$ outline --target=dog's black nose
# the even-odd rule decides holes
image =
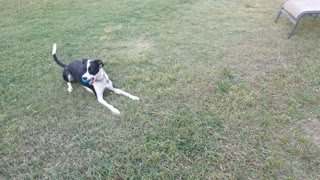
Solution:
[[[87,77],[83,77],[82,79],[87,80]]]

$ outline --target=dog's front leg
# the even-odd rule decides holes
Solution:
[[[125,95],[126,96],[133,100],[139,100],[139,97],[132,95],[122,90],[117,88],[111,87],[112,88],[108,88],[117,94]]]
[[[119,115],[120,115],[120,111],[111,105],[106,102],[103,98],[103,92],[98,92],[100,91],[96,92],[98,102],[99,102],[111,110],[114,114]]]

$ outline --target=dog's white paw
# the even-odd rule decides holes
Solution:
[[[140,98],[136,96],[131,96],[131,99],[134,100],[140,100]]]
[[[120,111],[119,110],[114,108],[115,109],[110,110],[116,115],[120,115]]]
[[[72,87],[68,87],[68,91],[71,92],[72,92],[73,88]]]

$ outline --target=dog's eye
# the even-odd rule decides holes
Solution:
[[[83,68],[83,71],[86,71],[86,68]]]

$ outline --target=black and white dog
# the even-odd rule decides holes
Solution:
[[[69,93],[73,90],[71,83],[73,81],[80,83],[84,88],[90,92],[95,94],[99,102],[104,105],[108,108],[114,113],[118,115],[120,114],[120,111],[111,105],[106,102],[103,98],[103,94],[105,89],[109,89],[117,94],[121,94],[126,96],[134,100],[139,100],[139,98],[121,90],[122,89],[115,88],[112,82],[102,67],[104,65],[101,60],[97,59],[92,60],[86,59],[81,61],[77,60],[70,63],[70,64],[66,65],[59,61],[57,57],[56,52],[57,47],[56,44],[53,44],[52,55],[57,64],[64,68],[63,73],[63,77],[67,84]]]

